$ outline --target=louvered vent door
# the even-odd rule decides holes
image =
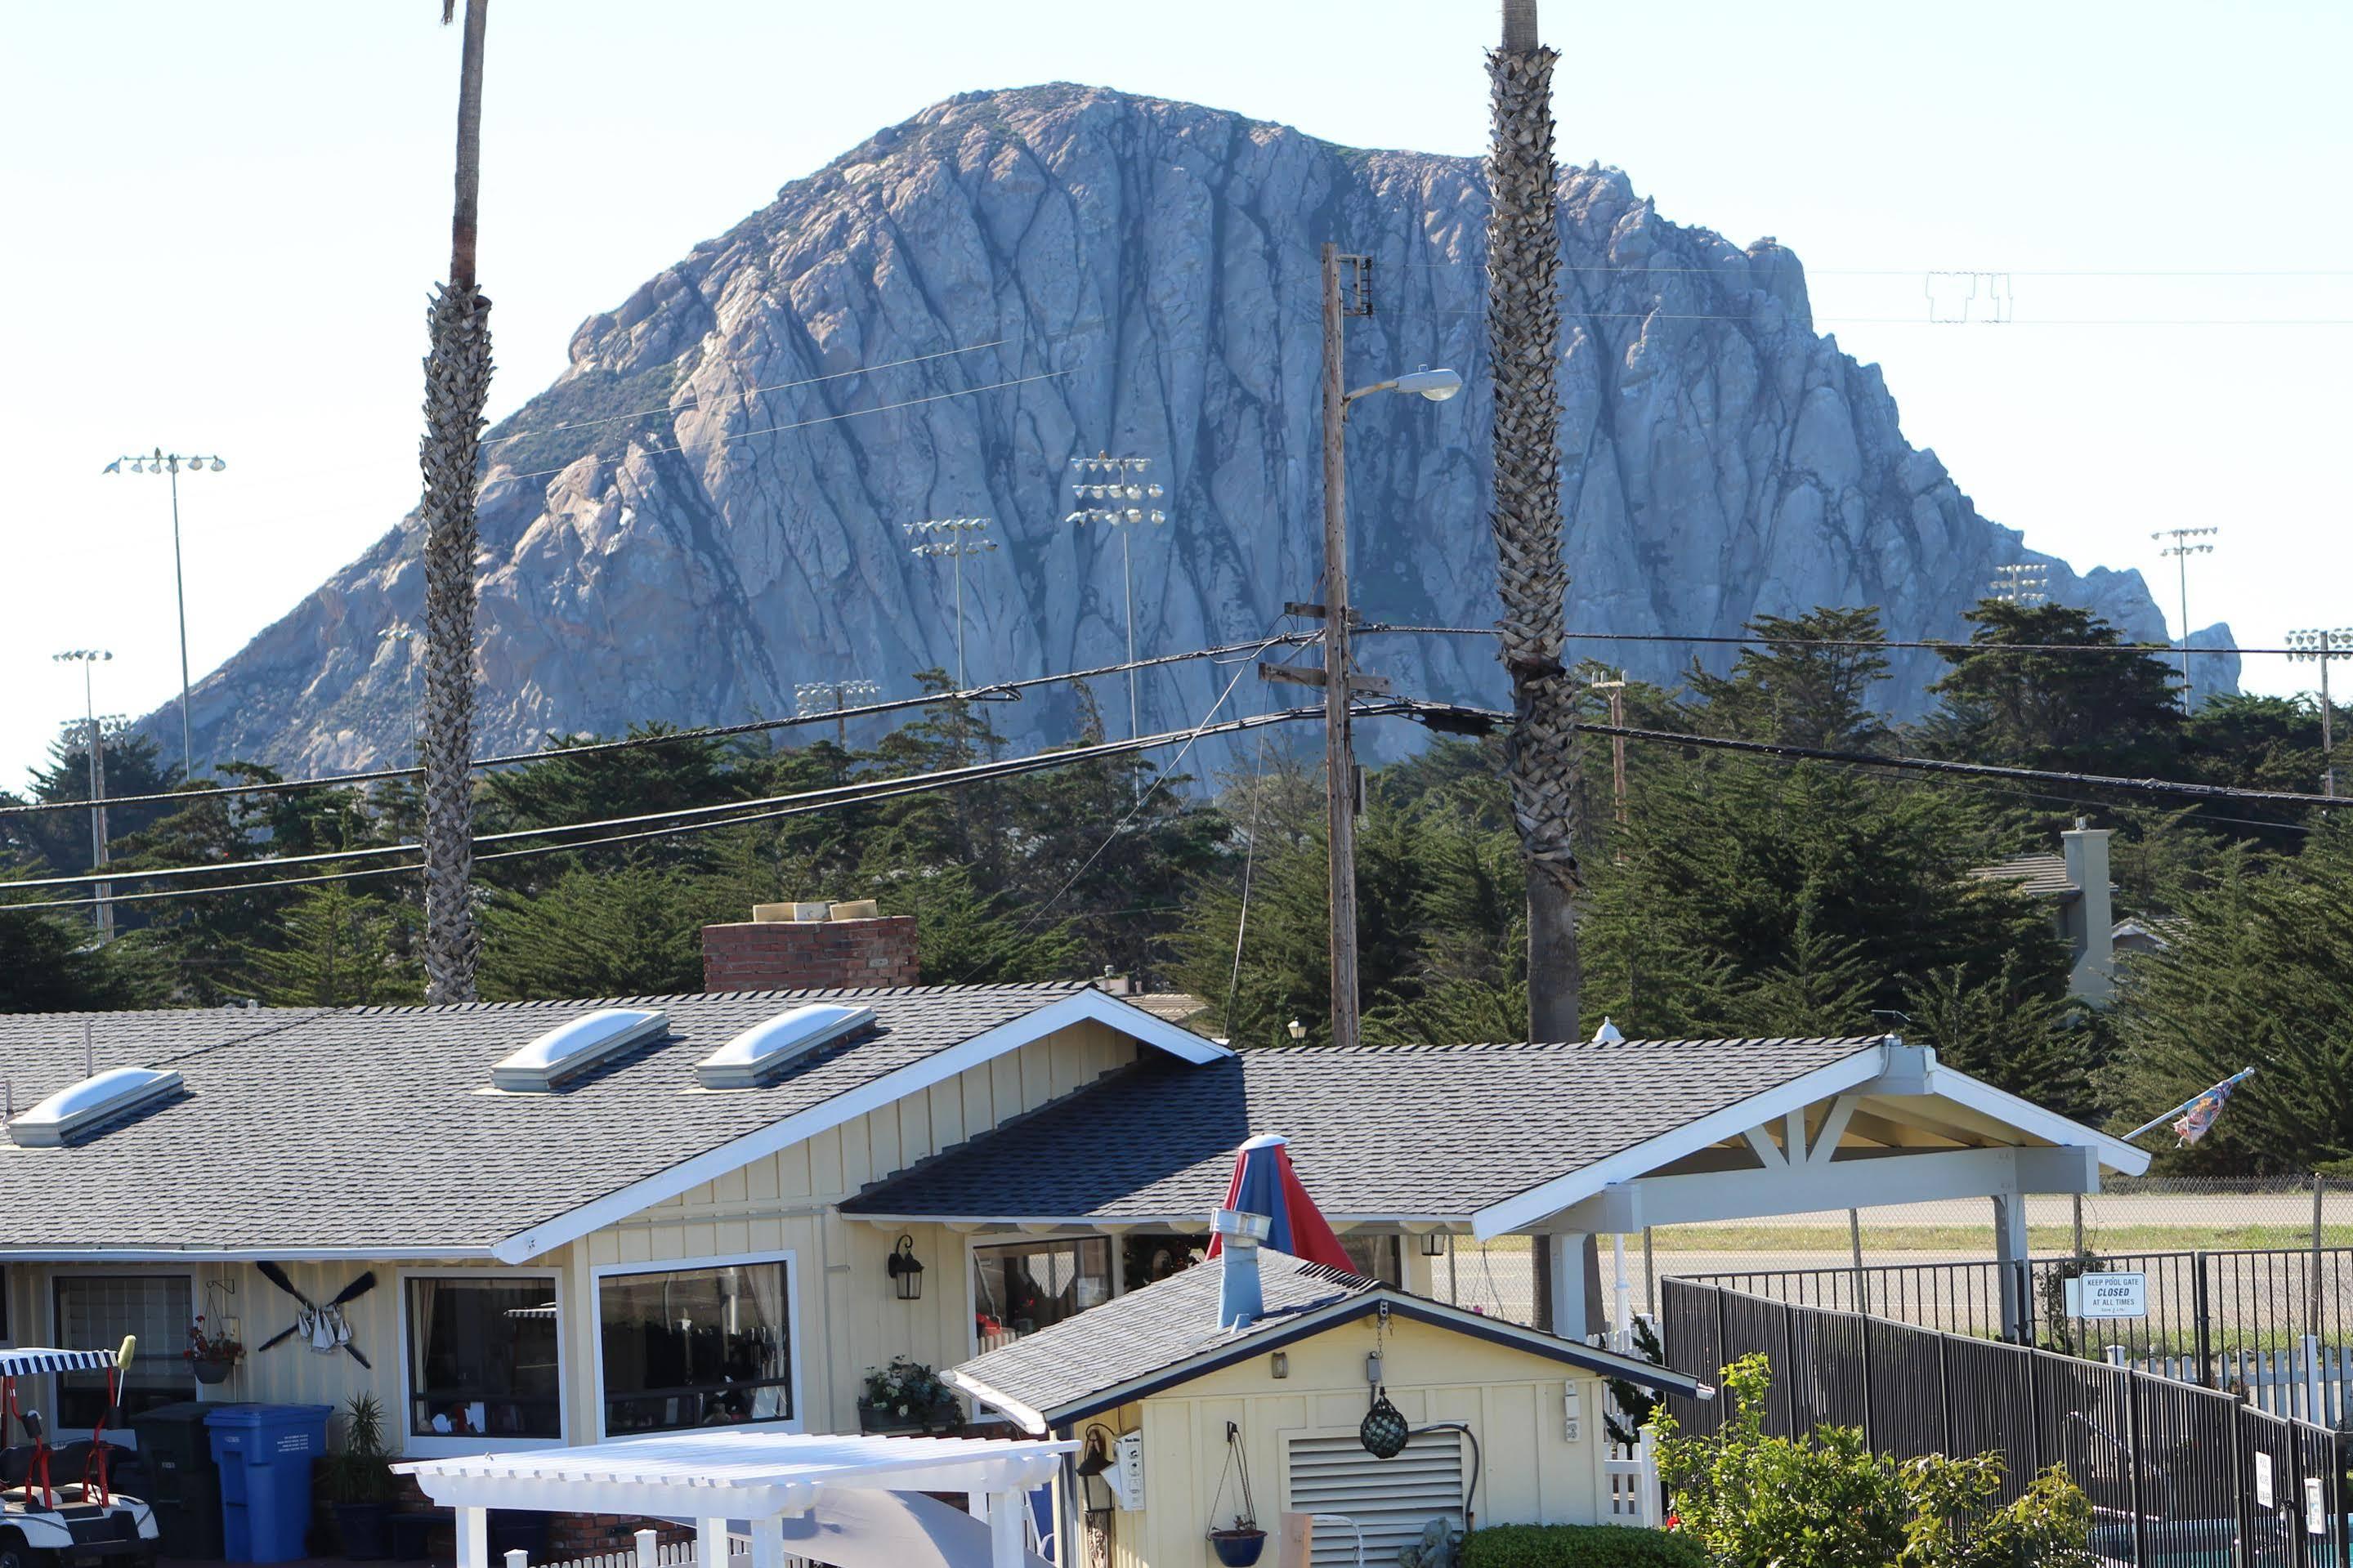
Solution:
[[[1353,1519],[1363,1532],[1366,1568],[1383,1568],[1395,1563],[1398,1549],[1417,1540],[1430,1519],[1444,1517],[1459,1529],[1462,1522],[1464,1475],[1461,1436],[1453,1431],[1414,1435],[1402,1453],[1388,1460],[1377,1459],[1365,1450],[1356,1435],[1293,1437],[1288,1447],[1289,1510],[1298,1512],[1342,1514]],[[1356,1568],[1356,1542],[1347,1530],[1324,1525],[1313,1532],[1313,1568]]]

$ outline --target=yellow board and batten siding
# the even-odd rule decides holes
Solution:
[[[1115,1514],[1113,1568],[1193,1568],[1216,1563],[1205,1532],[1230,1522],[1238,1500],[1236,1482],[1228,1477],[1222,1502],[1216,1498],[1227,1468],[1226,1425],[1239,1426],[1262,1529],[1275,1536],[1281,1513],[1295,1510],[1289,1496],[1288,1446],[1293,1437],[1354,1435],[1371,1405],[1364,1359],[1376,1349],[1376,1326],[1369,1317],[1288,1346],[1289,1376],[1276,1379],[1269,1354],[1260,1353],[1097,1418],[1114,1432],[1143,1431],[1145,1509]],[[1605,1517],[1607,1491],[1599,1415],[1602,1395],[1599,1379],[1535,1354],[1443,1329],[1393,1317],[1381,1346],[1388,1395],[1412,1426],[1457,1420],[1473,1428],[1482,1461],[1474,1504],[1476,1523],[1592,1523]],[[1582,1419],[1578,1441],[1567,1439],[1565,1394],[1572,1381],[1579,1386]]]
[[[1077,1024],[776,1152],[592,1234],[567,1249],[567,1299],[572,1303],[593,1302],[593,1270],[610,1267],[788,1252],[793,1255],[802,1422],[807,1431],[854,1430],[864,1373],[902,1353],[938,1368],[970,1357],[973,1312],[964,1237],[944,1227],[922,1224],[886,1230],[841,1216],[832,1206],[868,1184],[1069,1093],[1134,1059],[1138,1048],[1130,1037],[1092,1021]],[[575,1306],[566,1312],[568,1406],[582,1441],[594,1439],[594,1314]],[[886,1258],[902,1229],[913,1237],[913,1254],[925,1266],[921,1300],[897,1300],[886,1271]]]
[[[202,1399],[343,1405],[354,1394],[374,1393],[385,1406],[388,1439],[398,1447],[409,1428],[402,1405],[402,1279],[414,1271],[484,1269],[511,1279],[543,1276],[559,1286],[565,1442],[589,1443],[602,1436],[595,1393],[598,1340],[595,1268],[725,1257],[791,1255],[800,1422],[807,1431],[854,1430],[863,1373],[902,1353],[935,1366],[952,1365],[971,1355],[971,1286],[963,1236],[933,1225],[881,1229],[841,1217],[832,1206],[871,1183],[1070,1092],[1133,1060],[1139,1048],[1131,1037],[1085,1020],[784,1149],[513,1268],[473,1259],[286,1263],[285,1273],[314,1302],[329,1301],[365,1268],[375,1271],[377,1287],[343,1309],[356,1344],[374,1371],[343,1352],[321,1356],[293,1339],[262,1354],[254,1348],[294,1321],[301,1306],[247,1263],[208,1261],[2,1265],[15,1342],[37,1343],[53,1332],[50,1281],[65,1273],[190,1276],[195,1310],[230,1317],[249,1354],[225,1383],[199,1390]],[[925,1269],[921,1300],[896,1300],[884,1265],[898,1228],[910,1230]]]

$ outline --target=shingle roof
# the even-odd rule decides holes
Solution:
[[[2072,879],[2063,855],[2045,853],[2020,856],[1996,864],[1975,868],[1968,874],[1973,878],[1985,880],[2006,879],[2017,881],[2022,891],[2031,897],[2069,898],[2081,895],[2082,888]]]
[[[984,1220],[1204,1220],[1223,1200],[1238,1144],[1261,1133],[1286,1135],[1296,1171],[1322,1210],[1336,1218],[1454,1219],[1880,1044],[1881,1037],[1835,1038],[1364,1047],[1297,1047],[1258,1049],[1198,1068],[1148,1061],[934,1157],[848,1200],[844,1212],[882,1216]]]
[[[980,1387],[1046,1417],[1089,1413],[1088,1403],[1117,1390],[1123,1398],[1176,1383],[1261,1348],[1267,1342],[1297,1337],[1302,1318],[1356,1298],[1380,1298],[1407,1313],[1469,1331],[1506,1338],[1532,1351],[1582,1366],[1612,1372],[1642,1370],[1641,1363],[1518,1325],[1480,1322],[1474,1315],[1373,1280],[1263,1248],[1258,1253],[1264,1314],[1239,1331],[1219,1329],[1217,1313],[1229,1253],[1119,1298],[959,1365],[951,1374],[960,1384]],[[1377,1304],[1366,1299],[1351,1318]]]
[[[22,1149],[0,1139],[0,1208],[11,1216],[0,1249],[140,1248],[485,1247],[1073,994],[1077,984],[721,994],[636,999],[339,1010],[240,1010],[0,1016],[0,1068],[18,1110],[85,1076],[84,1026],[94,1066],[168,1067],[183,1074],[187,1093],[67,1149]],[[850,998],[876,1009],[879,1028],[812,1054],[767,1088],[712,1093],[696,1088],[692,1065],[740,1030],[800,1002]],[[659,1006],[669,1013],[670,1032],[546,1096],[488,1093],[491,1064],[550,1027],[601,1006]]]

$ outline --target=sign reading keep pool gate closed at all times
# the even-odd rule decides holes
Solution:
[[[2088,1273],[2065,1281],[2066,1306],[2069,1316],[2091,1319],[2126,1319],[2147,1316],[2146,1274],[2141,1272],[2111,1273]]]

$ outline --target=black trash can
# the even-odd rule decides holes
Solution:
[[[204,1419],[214,1405],[182,1401],[142,1411],[132,1421],[149,1490],[140,1494],[153,1509],[159,1535],[158,1551],[164,1557],[218,1562],[223,1555],[222,1495],[219,1476]]]

